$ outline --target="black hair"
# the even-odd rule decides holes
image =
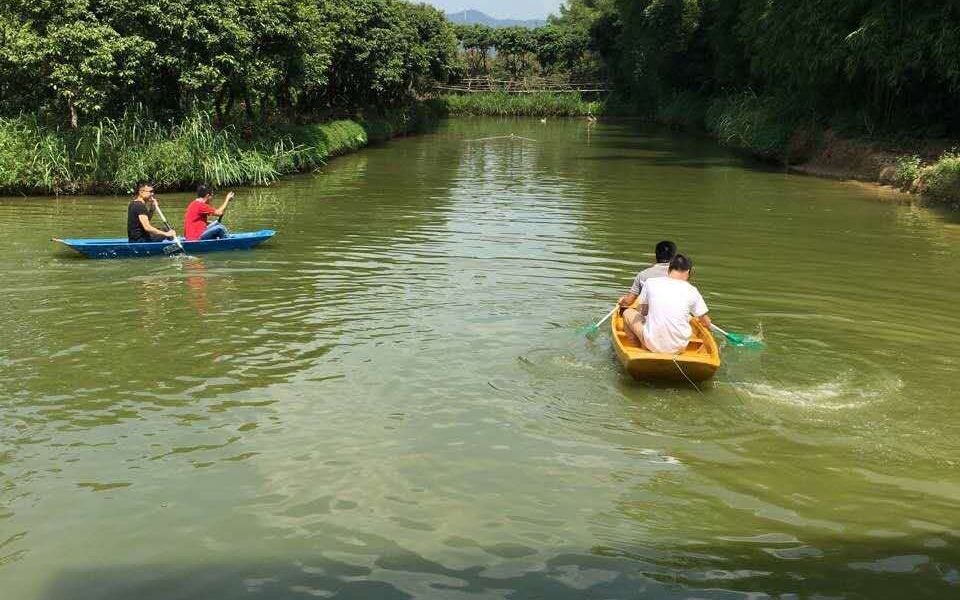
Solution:
[[[138,181],[135,185],[134,191],[135,193],[139,193],[142,188],[148,186],[153,186],[152,182],[145,180],[141,180],[143,181]]]
[[[199,198],[205,197],[212,194],[213,190],[209,186],[205,185],[198,185],[196,193],[196,197]]]
[[[669,262],[677,253],[677,245],[671,241],[664,240],[656,244],[655,251],[656,260],[658,263]]]
[[[692,260],[683,254],[677,253],[670,261],[668,270],[671,272],[674,271],[686,272],[691,270],[693,266]]]

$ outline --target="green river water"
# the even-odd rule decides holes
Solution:
[[[87,261],[57,249],[50,237],[122,237],[127,198],[8,198],[0,200],[0,410],[0,597],[6,600],[381,598],[926,598],[960,596],[960,410],[955,378],[960,364],[960,216],[878,199],[877,190],[750,166],[710,143],[616,123],[451,120],[434,134],[400,140],[334,160],[317,175],[294,176],[266,189],[241,189],[225,223],[238,230],[275,228],[279,235],[259,250],[184,258]],[[696,262],[694,277],[716,322],[735,331],[764,333],[763,352],[726,348],[718,377],[702,389],[635,383],[620,370],[606,328],[593,340],[575,336],[576,328],[600,317],[650,259],[659,238],[674,239]],[[188,194],[161,195],[166,214],[181,220]]]

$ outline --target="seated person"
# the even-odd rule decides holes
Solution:
[[[656,264],[642,271],[636,276],[630,289],[627,295],[623,296],[619,299],[619,303],[622,308],[627,308],[633,305],[639,296],[644,283],[648,279],[667,276],[669,262],[677,254],[677,247],[675,243],[665,240],[656,244],[655,249]]]
[[[219,220],[209,225],[207,223],[208,214],[219,217],[223,215],[228,205],[234,196],[233,192],[228,193],[222,205],[216,209],[209,205],[214,195],[213,191],[207,186],[202,185],[197,188],[197,196],[187,207],[184,219],[184,239],[191,241],[216,239],[226,237],[228,233],[226,227],[221,224]]]
[[[128,217],[127,221],[128,241],[133,243],[152,242],[157,242],[175,238],[176,234],[174,230],[165,231],[158,229],[149,222],[154,213],[157,205],[153,186],[147,183],[138,183],[136,189],[137,196],[128,204]]]
[[[711,324],[708,309],[700,292],[688,282],[693,263],[684,254],[678,254],[670,261],[666,277],[647,279],[639,297],[639,310],[630,308],[624,311],[625,331],[632,340],[651,352],[677,354],[687,346],[692,333],[689,321],[691,316],[698,318],[703,325],[709,328]]]

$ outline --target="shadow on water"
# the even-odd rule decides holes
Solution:
[[[355,564],[317,554],[293,557],[288,561],[250,560],[199,565],[165,564],[66,570],[57,576],[41,598],[45,600],[200,600],[241,597],[271,599],[301,597],[398,599],[488,594],[511,599],[660,598],[751,598],[784,595],[859,598],[945,598],[956,592],[960,579],[957,552],[908,543],[863,541],[847,552],[836,552],[829,538],[816,545],[797,545],[793,539],[772,536],[732,540],[717,546],[692,546],[689,551],[665,554],[653,548],[594,547],[589,553],[558,553],[545,561],[524,561],[522,555],[536,553],[534,549],[517,550],[508,546],[486,549],[507,559],[501,563],[452,568],[376,537],[384,546],[364,564]],[[470,546],[472,541],[455,538],[447,541],[448,547]]]

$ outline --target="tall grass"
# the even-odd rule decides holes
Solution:
[[[750,91],[741,94],[719,98],[712,103],[706,111],[705,122],[707,129],[716,136],[721,143],[767,159],[785,160],[788,156],[791,137],[797,129],[797,121],[791,117],[787,108],[778,104],[775,99],[758,96]]]
[[[706,127],[706,115],[709,105],[708,101],[701,96],[691,91],[679,91],[658,106],[654,117],[657,122],[678,130],[703,131]]]
[[[604,114],[604,102],[586,100],[580,94],[568,93],[552,93],[510,94],[503,92],[489,92],[472,94],[444,96],[442,99],[451,115],[467,115],[509,117],[522,116],[545,117],[573,117]]]
[[[268,185],[284,174],[313,170],[330,158],[412,130],[416,123],[437,122],[438,108],[427,104],[356,121],[342,120],[324,123],[267,127],[242,132],[231,126],[216,128],[207,114],[196,113],[175,124],[162,124],[132,113],[120,119],[109,119],[74,130],[46,127],[35,118],[27,116],[0,120],[0,193],[48,193],[63,194],[131,191],[137,181],[147,180],[164,190],[186,189],[202,181],[220,187],[232,185]]]

